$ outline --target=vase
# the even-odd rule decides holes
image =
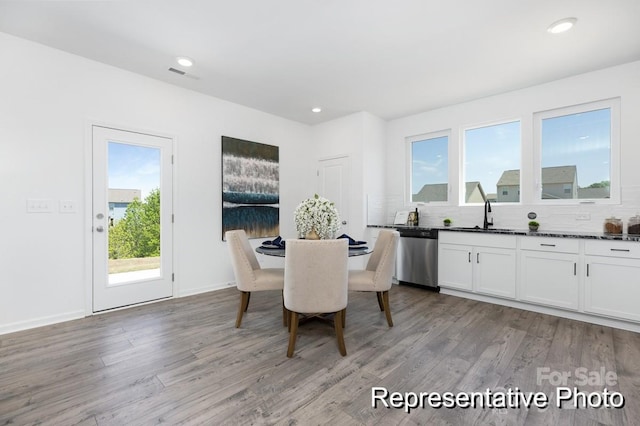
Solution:
[[[307,233],[305,237],[305,239],[312,240],[319,240],[320,238],[320,237],[316,231],[315,228],[311,228],[313,229]]]

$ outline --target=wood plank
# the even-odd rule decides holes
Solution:
[[[172,424],[393,424],[406,425],[443,424],[546,425],[632,425],[640,416],[640,334],[430,292],[408,286],[393,286],[389,297],[395,326],[389,328],[373,294],[350,292],[345,331],[346,358],[339,355],[334,330],[326,324],[313,321],[302,325],[294,358],[286,358],[288,334],[281,321],[281,295],[277,292],[255,292],[240,329],[234,327],[239,293],[233,288],[138,307],[26,331],[0,336],[0,424],[61,424],[106,425],[167,423]],[[627,398],[625,408],[616,411],[579,409],[515,410],[414,409],[408,414],[401,409],[371,408],[371,388],[378,385],[397,392],[466,392],[510,388],[554,394],[555,386],[538,378],[538,368],[572,372],[579,367],[597,371],[602,367],[618,374],[617,389]]]

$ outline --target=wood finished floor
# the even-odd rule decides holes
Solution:
[[[288,335],[281,321],[281,298],[277,292],[254,293],[240,330],[233,327],[239,294],[235,288],[143,306],[41,328],[0,336],[0,425],[50,424],[54,425],[245,424],[311,425],[316,424],[357,425],[361,424],[408,425],[637,425],[640,421],[640,334],[433,293],[417,288],[393,286],[390,296],[395,327],[389,328],[373,294],[350,292],[345,333],[347,357],[339,356],[333,329],[325,323],[311,322],[301,326],[294,358],[286,358]],[[415,409],[409,415],[399,409],[371,408],[371,387],[380,385],[399,392],[465,392],[508,388],[552,394],[556,388],[547,382],[536,384],[536,368],[573,372],[578,366],[598,372],[601,367],[618,374],[617,384],[609,388],[626,396],[624,409],[484,409]],[[581,386],[582,391],[602,390],[602,386]]]

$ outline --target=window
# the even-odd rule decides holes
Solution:
[[[613,198],[617,199],[617,157],[618,137],[619,119],[618,110],[619,100],[608,100],[534,114],[535,138],[540,159],[537,167],[537,199],[546,202],[554,201],[560,203],[594,202]]]
[[[448,202],[448,154],[449,132],[445,131],[407,138],[410,156],[410,202]]]
[[[520,172],[520,132],[520,120],[481,127],[466,129],[464,133],[464,189],[462,193],[464,197],[463,203],[482,203],[486,200],[501,202],[519,202]]]

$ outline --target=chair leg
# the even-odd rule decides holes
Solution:
[[[293,355],[295,347],[297,333],[298,323],[298,313],[290,311],[290,333],[289,344],[287,352],[287,357],[291,358]]]
[[[245,313],[248,307],[250,292],[246,292],[242,291],[237,316],[235,327],[238,328],[240,327],[244,311]]]
[[[283,319],[282,317],[283,323],[283,327],[288,325],[288,317],[287,310],[284,305],[284,297],[283,295],[282,304],[282,311]]]
[[[346,307],[343,311],[342,316],[342,328],[345,329],[346,327]]]
[[[247,296],[246,303],[244,310],[245,313],[247,311],[250,299],[251,292],[247,292]]]
[[[382,293],[382,294],[384,306],[384,309],[386,317],[388,324],[389,327],[393,327],[393,323],[390,310],[389,297],[389,293],[390,292],[386,291]]]
[[[376,292],[377,296],[378,303],[379,305],[380,311],[384,311],[384,305],[382,296],[382,292]]]
[[[346,356],[346,349],[344,339],[343,330],[343,326],[342,328],[344,317],[345,311],[344,309],[337,312],[334,320],[334,324],[338,345],[339,351],[342,356]]]

